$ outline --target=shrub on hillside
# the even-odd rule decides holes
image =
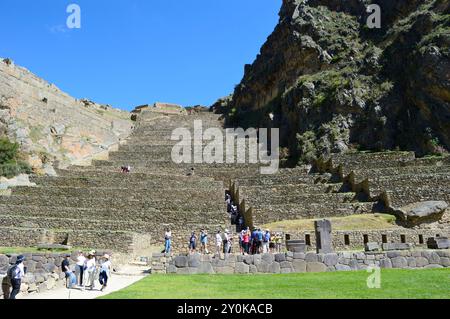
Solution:
[[[0,175],[5,177],[10,178],[18,175],[24,173],[28,174],[32,172],[31,167],[27,163],[20,159],[19,146],[17,143],[12,143],[6,138],[0,138]]]

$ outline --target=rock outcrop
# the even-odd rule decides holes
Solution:
[[[352,148],[375,150],[399,149],[415,151],[419,156],[447,152],[450,148],[450,75],[449,43],[450,31],[448,16],[450,5],[449,0],[400,0],[396,1],[384,0],[283,0],[279,23],[267,40],[253,64],[245,66],[245,75],[230,99],[218,101],[216,108],[226,109],[230,125],[265,127],[281,127],[282,145],[288,148],[290,157],[295,160],[309,161],[321,155],[344,152]],[[370,29],[367,24],[368,13],[366,6],[371,3],[377,3],[381,8],[381,29]]]
[[[85,99],[77,100],[66,94],[53,85],[46,82],[25,69],[16,65],[9,59],[0,59],[0,136],[5,136],[11,141],[18,143],[22,152],[26,154],[28,163],[32,166],[35,172],[53,175],[53,163],[58,160],[62,167],[72,164],[82,164],[84,160],[104,154],[131,133],[132,123],[128,112],[115,109],[108,105],[101,105]]]

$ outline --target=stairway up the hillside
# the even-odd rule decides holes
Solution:
[[[201,120],[204,127],[222,127],[217,115],[205,113],[190,116],[184,115],[167,115],[155,119],[150,112],[143,112],[140,116],[135,130],[126,143],[106,161],[94,161],[92,167],[71,167],[67,169],[58,170],[58,177],[33,177],[37,187],[27,188],[15,188],[10,197],[0,197],[0,246],[31,246],[50,240],[78,247],[109,249],[123,252],[138,251],[146,248],[150,245],[162,245],[165,228],[170,228],[174,235],[174,249],[180,249],[186,246],[190,232],[204,228],[213,233],[219,228],[229,225],[224,198],[224,183],[219,179],[214,179],[214,173],[219,166],[211,167],[207,165],[175,164],[171,158],[171,133],[173,129],[183,127],[191,129],[194,119]],[[132,165],[131,173],[121,173],[120,166]],[[197,168],[192,176],[191,167]],[[224,170],[231,170],[230,166]]]

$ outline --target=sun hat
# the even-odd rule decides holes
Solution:
[[[110,258],[111,257],[107,254],[106,254],[103,256],[104,258],[109,260]]]
[[[26,258],[22,255],[19,255],[16,260],[16,263],[20,263],[24,261],[25,259]]]

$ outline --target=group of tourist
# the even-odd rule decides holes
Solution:
[[[98,271],[99,280],[101,287],[100,291],[103,291],[107,287],[108,281],[111,275],[112,265],[111,266],[110,256],[106,253],[100,260],[100,264],[98,267],[95,255],[96,255],[96,251],[90,251],[85,258],[84,253],[80,251],[78,254],[75,266],[75,271],[72,271],[69,266],[70,255],[67,255],[66,259],[62,263],[62,269],[65,273],[68,280],[68,288],[70,289],[77,285],[83,290],[87,287],[93,290],[95,285],[95,278]]]
[[[242,230],[239,235],[239,240],[240,252],[245,255],[248,254],[276,253],[280,253],[282,248],[282,237],[281,233],[277,232],[272,235],[269,229],[262,231],[261,228],[255,228],[252,232],[248,226],[247,229]]]
[[[78,254],[75,266],[75,270],[72,270],[70,263],[71,254],[66,254],[61,264],[61,270],[65,275],[68,290],[77,286],[84,290],[88,286],[92,291],[94,288],[96,275],[98,271],[99,280],[101,287],[100,291],[103,291],[107,287],[108,281],[111,275],[112,266],[109,255],[105,254],[100,260],[100,264],[98,267],[95,256],[96,252],[91,250],[87,255],[87,259],[81,251]],[[4,295],[4,299],[15,299],[20,290],[22,280],[25,276],[26,272],[26,267],[24,266],[25,258],[23,255],[17,257],[14,265],[8,269],[7,274],[8,283],[12,288],[12,292]]]
[[[227,211],[230,215],[231,223],[233,225],[237,225],[238,230],[242,230],[244,227],[245,222],[244,217],[240,212],[238,207],[234,202],[229,191],[228,190],[225,194],[225,201],[227,205]]]

